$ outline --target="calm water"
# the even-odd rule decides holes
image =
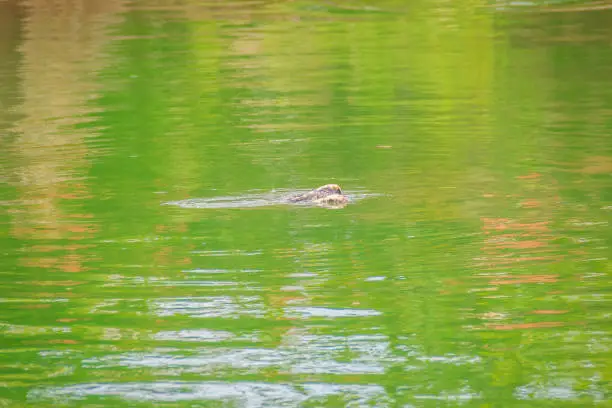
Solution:
[[[188,1],[8,1],[0,3],[0,406],[180,407],[507,407],[610,406],[612,376],[612,232],[612,9],[598,2],[590,12],[574,3],[541,9],[526,2],[494,6],[484,2],[320,1],[204,2]],[[335,182],[347,190],[353,202],[338,210],[281,204],[280,195]]]

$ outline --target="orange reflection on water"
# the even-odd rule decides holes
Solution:
[[[559,327],[564,326],[564,322],[536,322],[532,323],[528,323],[506,324],[487,324],[487,328],[495,330],[519,330],[523,329],[546,328]]]
[[[478,260],[477,266],[486,269],[506,269],[520,263],[539,261],[556,261],[561,259],[561,255],[555,253],[555,249],[548,246],[553,237],[548,226],[548,221],[520,222],[505,218],[482,218],[483,226],[484,244],[481,250],[483,254]]]
[[[544,318],[548,315],[561,315],[568,311],[543,308],[528,312],[520,312],[514,309],[515,303],[510,306],[503,301],[512,292],[525,290],[517,286],[524,285],[555,285],[560,281],[560,275],[556,273],[546,273],[548,269],[542,271],[542,265],[561,261],[567,256],[567,252],[560,251],[553,241],[559,237],[552,227],[559,199],[557,181],[535,171],[515,177],[510,185],[519,191],[489,193],[485,198],[505,197],[505,200],[491,201],[492,204],[503,204],[505,208],[491,208],[497,213],[511,214],[511,217],[481,217],[483,243],[481,247],[481,254],[476,261],[479,268],[484,271],[476,276],[487,281],[488,287],[477,290],[494,289],[497,295],[482,297],[490,300],[492,309],[480,315],[486,320],[496,320],[484,323],[484,328],[499,331],[539,329],[559,327],[566,325],[561,321],[520,322],[526,315],[531,315],[531,319]]]
[[[80,272],[86,269],[85,262],[90,259],[82,250],[91,247],[67,242],[91,239],[99,231],[94,216],[81,208],[84,203],[93,198],[88,181],[88,173],[91,166],[92,148],[85,142],[90,133],[75,126],[89,120],[95,109],[89,101],[99,93],[95,75],[105,65],[102,51],[111,39],[105,27],[118,18],[122,2],[118,0],[102,1],[53,1],[25,0],[18,3],[23,12],[18,14],[23,34],[19,44],[20,60],[15,76],[20,92],[20,105],[13,108],[20,119],[12,123],[12,130],[17,136],[5,153],[11,156],[10,161],[15,164],[9,177],[16,187],[17,197],[11,204],[10,234],[22,242],[24,255],[20,261],[21,265],[68,272]],[[39,244],[39,240],[57,240],[55,244]],[[39,258],[36,253],[45,253]]]
[[[554,179],[548,178],[539,173],[533,172],[515,177],[520,183],[520,189],[525,191],[529,196],[525,197],[524,194],[513,192],[509,194],[489,193],[488,197],[505,196],[509,206],[518,209],[517,218],[487,217],[481,217],[483,237],[482,255],[478,260],[477,266],[490,270],[514,268],[517,263],[523,264],[546,261],[551,262],[559,261],[564,258],[550,242],[556,237],[550,227],[550,220],[554,213],[554,208],[558,200],[557,183]],[[532,277],[521,276],[517,278],[509,278],[515,283],[529,283],[535,281],[542,283],[541,275]],[[551,283],[556,282],[556,277],[547,277],[545,283]],[[505,284],[509,281],[505,278],[496,284]]]
[[[66,281],[32,281],[28,283],[35,286],[64,286],[69,287],[79,285],[86,283],[87,282],[77,281],[68,280]]]
[[[489,285],[508,285],[526,283],[555,283],[558,279],[558,275],[554,275],[536,275],[514,276],[510,276],[504,277],[500,279],[494,279],[489,281]]]
[[[565,314],[570,312],[567,310],[535,310],[530,313],[532,314],[549,315],[560,314]]]
[[[586,174],[601,174],[612,173],[612,157],[606,156],[594,156],[587,158],[588,161],[581,170],[580,172]]]

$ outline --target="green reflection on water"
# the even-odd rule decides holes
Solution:
[[[156,6],[115,2],[79,15],[56,13],[42,7],[10,9],[22,30],[13,30],[0,80],[6,111],[1,114],[3,137],[2,233],[0,404],[132,405],[273,406],[423,406],[453,405],[504,406],[587,404],[608,399],[610,374],[609,273],[612,154],[610,112],[609,12],[532,12],[485,7],[482,3],[404,5],[391,1],[380,4],[287,2],[258,5]],[[279,205],[231,208],[179,208],[160,204],[181,199],[228,197],[239,203],[245,196],[311,188],[330,181],[365,197],[340,210]]]

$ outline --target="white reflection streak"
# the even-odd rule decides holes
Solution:
[[[233,383],[217,382],[196,383],[192,382],[162,382],[148,383],[137,382],[133,383],[90,383],[58,388],[40,388],[29,391],[28,400],[32,402],[47,399],[83,399],[89,397],[113,396],[128,400],[134,400],[154,402],[173,402],[203,400],[232,401],[246,408],[296,406],[307,401],[308,399],[341,395],[349,397],[351,401],[359,406],[377,401],[377,407],[389,406],[389,399],[383,387],[376,385],[345,385],[310,383],[297,387],[287,384],[273,384],[250,382]]]
[[[318,307],[289,307],[285,309],[285,313],[290,317],[298,317],[302,318],[315,317],[339,318],[348,317],[366,317],[383,315],[378,311],[370,309],[331,308]]]
[[[232,318],[235,319],[246,315],[258,317],[264,317],[265,307],[261,298],[257,296],[239,296],[234,298],[227,296],[220,296],[218,297],[192,298],[183,298],[168,300],[160,300],[152,302],[152,310],[159,316],[165,317],[177,315],[185,315],[193,317],[209,318],[216,317]]]

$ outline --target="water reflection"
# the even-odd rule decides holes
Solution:
[[[146,383],[100,384],[87,384],[69,387],[58,390],[37,390],[31,393],[32,400],[39,400],[41,396],[51,400],[82,399],[91,396],[106,396],[124,399],[128,401],[150,401],[167,402],[224,401],[246,407],[276,406],[281,407],[294,406],[306,403],[321,404],[339,401],[353,405],[360,406],[370,405],[374,403],[381,407],[390,406],[384,388],[376,385],[351,385],[319,384],[315,383],[296,386],[258,382],[227,383],[214,381],[208,382],[184,382],[158,382],[154,385]]]
[[[27,246],[22,250],[30,255],[21,258],[21,266],[56,269],[62,272],[81,272],[87,269],[86,263],[92,260],[87,250],[95,245],[78,243],[93,237],[99,229],[92,213],[83,208],[83,202],[92,197],[88,176],[92,156],[98,153],[85,143],[92,133],[77,130],[78,124],[89,122],[96,109],[88,103],[99,93],[100,87],[91,74],[104,68],[103,49],[110,40],[103,27],[112,22],[120,8],[118,3],[108,2],[101,9],[66,9],[60,4],[49,6],[36,1],[20,2],[17,9],[24,13],[23,24],[23,39],[18,46],[21,58],[17,74],[21,103],[13,108],[20,115],[10,128],[11,136],[5,152],[9,183],[14,187],[12,200],[5,204],[11,206],[11,235]]]
[[[156,301],[152,306],[154,312],[160,316],[172,316],[178,314],[185,314],[192,317],[226,317],[237,318],[241,316],[250,316],[263,318],[265,314],[265,307],[262,301],[261,297],[251,296],[241,296],[236,298],[226,297],[210,297],[202,299],[194,298]]]
[[[3,215],[0,331],[3,335],[0,405],[47,404],[219,404],[243,406],[413,406],[447,404],[520,405],[526,403],[605,401],[610,338],[608,304],[612,153],[607,119],[612,98],[609,13],[562,6],[427,4],[400,5],[395,2],[265,2],[261,3],[141,2],[46,3],[32,0],[0,4],[0,30],[11,38],[0,44],[1,127],[5,153],[1,158]],[[338,212],[275,204],[292,188],[322,185],[332,180],[352,187],[350,204]]]

